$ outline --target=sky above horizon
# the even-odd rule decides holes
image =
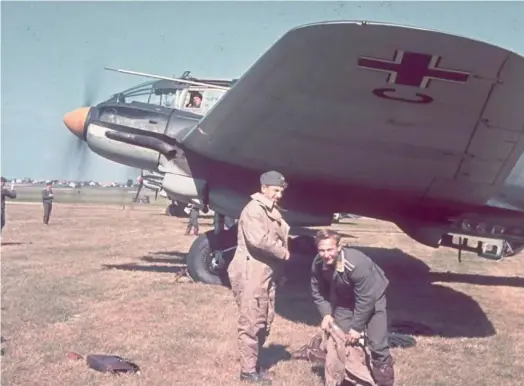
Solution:
[[[277,1],[263,2],[123,2],[57,2],[1,1],[1,173],[8,178],[61,179],[94,179],[100,181],[123,181],[137,176],[138,171],[119,165],[90,152],[82,174],[78,173],[78,159],[75,155],[76,140],[64,126],[62,118],[65,113],[82,105],[84,91],[88,83],[96,92],[96,103],[106,99],[112,94],[147,80],[141,77],[105,71],[103,67],[113,67],[177,77],[188,69],[195,77],[238,78],[277,40],[288,30],[301,24],[331,20],[366,20],[411,25],[465,36],[495,44],[524,55],[524,2],[290,2]]]

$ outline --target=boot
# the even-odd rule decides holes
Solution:
[[[261,329],[257,335],[258,339],[258,353],[256,368],[256,372],[260,374],[263,377],[268,377],[271,375],[275,375],[273,371],[263,367],[261,364],[261,352],[264,345],[269,335],[269,331],[266,327],[265,329]]]
[[[376,360],[372,360],[372,375],[376,382],[377,386],[394,386],[394,362],[392,357],[390,357],[384,362],[377,362]]]
[[[256,372],[251,373],[247,373],[241,372],[240,376],[240,380],[244,382],[254,383],[258,383],[262,385],[271,385],[272,381],[261,374]]]

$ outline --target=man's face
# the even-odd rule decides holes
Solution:
[[[264,196],[276,203],[281,199],[283,194],[284,188],[283,188],[279,186],[275,186],[269,185],[271,186],[262,185],[262,192]]]
[[[332,238],[320,240],[317,246],[318,252],[325,264],[330,265],[334,264],[341,249],[341,246],[337,245],[336,241]]]
[[[195,96],[193,100],[193,103],[195,107],[200,107],[202,99],[201,101],[201,98],[199,96]]]

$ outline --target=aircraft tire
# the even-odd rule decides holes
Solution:
[[[169,204],[166,208],[165,214],[168,216],[172,216],[180,218],[181,217],[188,217],[188,215],[184,212],[184,208],[180,205]]]
[[[317,250],[314,237],[307,235],[300,235],[293,238],[289,238],[289,248],[291,253],[299,254],[313,257],[317,254]]]
[[[214,285],[229,286],[229,282],[226,269],[225,268],[218,272],[214,271],[211,266],[210,263],[212,257],[211,252],[212,238],[216,237],[212,230],[198,236],[191,245],[187,258],[187,267],[189,275],[194,281]]]

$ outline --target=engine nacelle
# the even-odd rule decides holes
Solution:
[[[106,132],[115,132],[115,131],[95,123],[90,123],[87,128],[86,136],[86,140],[90,149],[94,152],[103,157],[112,161],[132,167],[149,170],[157,168],[160,154],[156,151],[142,147],[138,147],[130,144],[110,139],[106,136]]]
[[[162,182],[164,178],[164,175],[157,173],[148,173],[143,175],[143,185],[147,188],[151,190],[159,192],[162,191]]]
[[[156,170],[159,164],[160,153],[168,158],[175,156],[179,150],[176,139],[177,135],[182,135],[198,122],[198,116],[191,113],[163,107],[134,102],[129,104],[111,103],[103,103],[91,108],[87,120],[85,130],[85,139],[92,151],[105,158],[118,163],[141,169]]]
[[[203,209],[205,205],[202,198],[205,197],[206,181],[200,179],[196,179],[190,176],[184,174],[166,173],[162,181],[162,188],[170,198],[186,203],[191,203],[200,209]]]

